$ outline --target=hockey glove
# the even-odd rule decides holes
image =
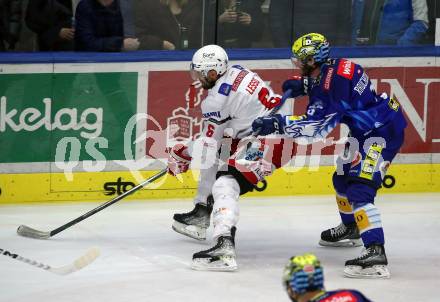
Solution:
[[[294,98],[297,97],[307,95],[309,91],[309,78],[306,77],[294,76],[282,83],[282,88],[283,92],[285,92],[290,89],[292,91],[290,97]]]
[[[284,118],[281,114],[276,114],[272,116],[260,117],[254,120],[252,124],[252,129],[254,133],[254,135],[263,135],[263,136],[271,134],[284,134],[284,129],[285,123]]]
[[[174,176],[175,176],[181,173],[185,173],[189,168],[190,163],[191,161],[191,157],[188,152],[188,148],[182,144],[176,144],[171,150],[169,156],[167,166],[168,164],[168,173]]]

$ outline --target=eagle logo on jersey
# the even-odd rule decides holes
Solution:
[[[294,138],[303,137],[325,137],[334,127],[337,122],[333,121],[333,117],[338,113],[328,114],[324,119],[318,120],[300,120],[296,121],[290,125],[286,126],[284,130],[288,135]]]

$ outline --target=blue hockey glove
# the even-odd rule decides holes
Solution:
[[[263,136],[271,134],[283,134],[284,130],[283,129],[285,125],[284,118],[281,114],[276,114],[272,116],[260,117],[254,120],[252,124],[252,129],[254,133],[254,135],[263,135]]]
[[[304,77],[295,76],[290,79],[286,80],[282,85],[282,91],[285,92],[290,89],[292,91],[290,97],[294,98],[297,97],[307,95],[309,91],[309,86],[310,82],[308,78]]]

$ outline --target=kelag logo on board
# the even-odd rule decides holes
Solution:
[[[81,112],[75,108],[64,108],[52,113],[52,100],[49,98],[43,98],[44,107],[41,111],[34,107],[22,108],[21,110],[14,108],[14,103],[11,101],[8,107],[8,99],[4,96],[0,96],[0,132],[5,132],[9,130],[16,132],[25,131],[32,132],[43,128],[48,131],[53,131],[58,129],[62,131],[74,130],[79,132],[80,136],[84,138],[92,138],[101,136],[103,124],[103,108],[87,108]]]
[[[123,136],[125,127],[130,118],[136,113],[138,72],[112,72],[88,73],[48,73],[0,74],[0,163],[67,163],[87,161],[124,160]]]

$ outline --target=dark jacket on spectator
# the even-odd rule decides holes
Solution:
[[[22,4],[22,0],[0,0],[0,51],[4,51],[6,47],[4,43],[7,42],[9,49],[14,49],[16,43],[19,39],[21,28]]]
[[[180,41],[181,37],[179,24],[188,29],[188,34],[189,48],[193,49],[201,46],[201,0],[189,0],[187,4],[183,7],[178,19],[174,16],[168,6],[160,3],[160,0],[140,0],[135,2],[135,17],[136,37],[140,40],[140,45],[139,49],[163,49],[163,40],[173,43],[179,50]]]
[[[73,41],[62,40],[59,36],[59,33],[62,28],[72,28],[72,0],[29,0],[27,7],[25,20],[27,27],[37,34],[39,51],[64,50],[73,50]]]
[[[110,6],[106,7],[102,6],[97,0],[81,0],[76,8],[75,21],[75,50],[82,51],[110,51],[117,52],[121,51],[124,37],[123,26],[123,22],[118,0],[115,0]]]

